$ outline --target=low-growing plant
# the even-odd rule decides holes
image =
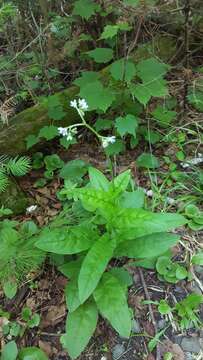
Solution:
[[[42,262],[44,258],[44,253],[38,249],[34,248],[34,243],[32,238],[34,234],[38,233],[38,229],[33,221],[28,221],[21,224],[21,225],[16,221],[6,219],[1,221],[0,222],[0,242],[1,246],[0,259],[0,284],[3,288],[5,295],[9,298],[13,298],[16,293],[18,284],[25,279],[29,272],[35,270]]]
[[[156,264],[156,269],[159,275],[159,278],[168,282],[172,283],[176,283],[181,280],[185,279],[188,275],[188,272],[186,268],[178,263],[179,262],[173,262],[170,257],[166,256],[162,256],[158,258]]]
[[[203,229],[203,211],[200,211],[198,207],[196,205],[192,204],[189,204],[185,207],[184,212],[185,215],[188,219],[189,217],[188,226],[193,230],[198,231]]]
[[[12,341],[8,342],[3,348],[1,352],[1,360],[29,360],[27,359],[34,360],[48,360],[48,358],[46,354],[40,349],[36,347],[27,347],[20,349],[19,350],[16,343],[13,339]]]
[[[110,182],[101,172],[94,168],[89,168],[89,183],[84,187],[79,188],[67,181],[60,194],[81,207],[87,216],[77,224],[52,228],[48,225],[36,238],[36,247],[47,252],[65,255],[75,255],[74,260],[70,261],[59,267],[60,271],[70,279],[65,291],[66,295],[67,305],[69,312],[66,324],[66,334],[61,337],[62,343],[72,358],[76,358],[83,351],[94,332],[98,319],[98,313],[108,320],[121,337],[129,337],[131,332],[131,313],[128,307],[126,292],[129,282],[129,275],[122,267],[112,268],[111,263],[112,259],[126,257],[134,259],[150,258],[161,255],[168,249],[177,243],[179,236],[167,232],[178,226],[185,224],[185,218],[179,214],[163,213],[153,213],[139,207],[140,195],[138,191],[136,204],[136,197],[130,187],[131,175],[129,170],[119,175]],[[133,195],[133,203],[129,194]]]
[[[155,302],[157,303],[159,312],[163,315],[169,315],[167,314],[171,313],[174,315],[179,328],[183,330],[188,329],[194,326],[194,327],[199,328],[199,327],[202,323],[202,322],[197,313],[198,313],[199,307],[203,302],[203,296],[195,293],[191,293],[185,298],[179,302],[173,307],[170,306],[166,300],[161,300],[159,303]]]
[[[9,183],[9,176],[22,176],[26,174],[30,169],[30,161],[28,157],[23,156],[21,157],[11,158],[7,156],[0,156],[0,192],[6,191],[5,190]]]

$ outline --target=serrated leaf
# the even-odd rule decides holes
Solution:
[[[11,341],[9,342],[5,345],[4,346],[1,353],[1,360],[15,360],[17,359],[18,351],[17,346],[15,341]]]
[[[151,113],[155,119],[159,124],[163,126],[167,126],[176,118],[177,114],[177,112],[173,111],[167,109],[162,106],[157,106],[155,110]]]
[[[66,334],[62,336],[61,341],[63,345],[68,351],[69,354],[72,359],[76,359],[81,353],[85,348],[94,332],[97,324],[98,317],[98,313],[96,305],[92,302],[87,302],[82,305],[73,312],[68,314],[66,325]]]
[[[82,264],[78,279],[79,293],[79,297],[82,304],[92,293],[95,289],[113,254],[114,249],[116,245],[109,239],[108,235],[104,235],[98,239],[88,252]]]
[[[139,76],[143,82],[144,83],[153,81],[157,79],[163,78],[164,76],[170,68],[170,66],[164,63],[160,62],[155,58],[148,58],[150,59],[142,60],[136,65],[138,77]]]
[[[26,147],[28,151],[32,146],[33,146],[39,142],[39,138],[37,136],[33,135],[28,135],[26,138]]]
[[[127,241],[120,244],[116,250],[116,254],[119,254],[119,256],[127,256],[130,258],[139,258],[137,259],[146,258],[151,258],[160,255],[176,244],[180,236],[168,233],[163,233],[159,232],[161,233],[156,233],[149,235],[144,236]]]
[[[58,131],[58,127],[51,125],[49,126],[45,126],[42,128],[40,130],[38,137],[41,138],[45,138],[47,140],[51,140],[57,136],[58,135],[59,135]]]
[[[117,25],[106,25],[101,35],[100,39],[111,39],[117,34],[119,30],[119,26]]]
[[[86,100],[88,104],[89,108],[89,110],[101,110],[104,112],[110,107],[112,103],[115,99],[115,96],[112,90],[103,86],[101,82],[97,81],[95,81],[83,87],[80,91],[80,96]]]
[[[99,73],[92,71],[83,71],[81,74],[81,76],[75,80],[74,81],[73,83],[81,88],[85,86],[87,84],[89,84],[98,80],[99,80]]]
[[[150,101],[151,97],[152,96],[150,91],[147,86],[148,85],[142,84],[138,84],[136,85],[132,85],[130,88],[131,93],[139,102],[145,106],[146,106],[149,101]]]
[[[154,79],[156,80],[149,82],[151,83],[146,83],[148,90],[151,94],[151,96],[156,97],[164,97],[169,95],[167,83],[167,81],[163,79]]]
[[[98,119],[95,124],[96,131],[99,132],[102,130],[107,130],[111,128],[112,128],[113,124],[113,121],[112,120],[104,119]]]
[[[88,56],[93,59],[97,63],[108,63],[111,59],[112,61],[113,55],[113,50],[110,48],[94,48],[96,49],[87,52]]]
[[[103,174],[103,173],[98,170],[98,169],[91,167],[89,169],[89,173],[90,183],[92,187],[96,189],[100,189],[106,191],[108,191],[110,184],[108,180]]]
[[[126,298],[125,291],[116,278],[109,273],[105,273],[102,278],[98,286],[93,295],[100,313],[101,313],[103,317],[107,318],[111,324],[119,334],[121,336],[127,338],[130,336],[131,328],[131,317]]]
[[[125,151],[125,145],[123,141],[119,139],[114,143],[113,144],[109,144],[107,148],[105,148],[105,152],[108,156],[117,155],[122,152]]]
[[[121,80],[119,81],[125,80],[123,81],[129,82],[135,77],[136,73],[136,68],[133,62],[126,60],[120,59],[111,64],[110,68],[110,72],[112,76],[115,80]]]
[[[89,0],[79,0],[74,3],[74,6],[72,14],[74,15],[78,15],[87,20],[93,15],[100,10],[100,6],[93,1]]]
[[[125,135],[130,134],[136,137],[136,130],[138,126],[138,121],[136,117],[133,115],[129,114],[125,117],[120,117],[116,118],[115,122],[115,126],[120,136],[122,137]]]
[[[62,105],[58,96],[56,95],[52,95],[54,96],[49,96],[48,99],[47,103],[48,109],[48,115],[50,119],[57,120],[61,120],[66,114],[63,109],[63,105]]]
[[[153,155],[149,153],[143,153],[137,158],[136,163],[138,167],[142,167],[152,169],[158,168],[160,165],[159,160]]]
[[[81,225],[65,227],[59,229],[59,228],[52,229],[47,227],[41,233],[37,238],[35,245],[36,246],[41,249],[48,252],[52,252],[58,254],[75,254],[88,249],[91,247],[93,243],[97,240],[98,236],[97,234],[91,226],[91,224],[81,224]]]
[[[59,174],[60,177],[66,180],[70,180],[77,181],[77,180],[82,178],[87,172],[88,165],[83,160],[75,159],[77,160],[72,160],[66,163],[61,170]]]

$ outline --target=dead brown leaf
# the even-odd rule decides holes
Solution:
[[[52,356],[53,354],[53,349],[49,342],[39,340],[38,344],[39,348],[45,352],[48,356]]]
[[[54,326],[62,321],[63,318],[66,314],[66,308],[65,304],[62,304],[58,306],[52,305],[50,306],[46,315],[42,320],[40,326],[41,328],[45,328],[49,326]]]
[[[162,355],[163,355],[168,352],[171,352],[173,355],[173,360],[185,360],[185,356],[183,351],[179,345],[174,343],[168,339],[166,340],[164,340],[160,345],[160,350]]]

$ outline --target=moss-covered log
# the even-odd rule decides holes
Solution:
[[[29,134],[37,135],[42,126],[50,125],[50,119],[48,115],[48,108],[46,104],[38,104],[21,112],[11,119],[9,121],[9,125],[0,128],[0,154],[16,155],[26,152],[26,144],[25,139]],[[171,57],[173,57],[176,52],[176,40],[174,37],[166,36],[156,36],[152,42],[141,45],[134,51],[132,58],[135,62],[153,55],[157,56],[164,61],[170,61]],[[72,124],[78,120],[78,115],[74,109],[69,106],[70,101],[78,94],[78,87],[73,86],[57,94],[59,97],[61,104],[63,104],[66,114],[62,122],[57,124],[66,124],[66,126]],[[106,72],[106,68],[103,72],[105,77]]]

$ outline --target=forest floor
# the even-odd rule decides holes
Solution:
[[[192,281],[183,280],[174,285],[159,280],[156,271],[132,267],[128,261],[123,265],[132,273],[133,283],[129,291],[129,304],[133,311],[134,319],[132,336],[128,339],[120,338],[105,321],[101,319],[94,335],[87,348],[78,359],[83,360],[158,360],[163,359],[163,354],[170,352],[174,356],[168,359],[181,360],[203,360],[203,330],[192,328],[187,331],[180,331],[177,320],[172,316],[162,316],[159,312],[155,303],[161,299],[166,299],[170,303],[174,305],[191,292],[202,293],[203,267],[196,266],[193,270],[196,274]],[[12,314],[11,320],[21,324],[21,311],[24,306],[28,306],[35,312],[39,313],[41,320],[39,326],[32,329],[28,329],[19,341],[19,346],[38,346],[46,352],[51,360],[70,360],[60,343],[60,336],[64,331],[67,312],[65,303],[64,288],[68,280],[51,265],[47,261],[39,273],[29,274],[29,279],[20,289],[13,300],[6,300],[0,292],[0,304],[4,310]],[[23,178],[20,182],[21,187],[32,199],[32,203],[38,207],[33,214],[17,217],[18,220],[34,220],[38,225],[42,226],[54,218],[61,209],[61,205],[55,194],[60,186],[60,180],[56,178],[43,188],[36,188],[34,184],[35,180],[40,177],[40,171],[33,170],[29,176]],[[76,144],[67,152],[63,152],[59,155],[65,160],[82,159],[102,170],[106,168],[105,160],[94,144]],[[173,256],[182,262],[189,253],[193,253],[196,247],[202,245],[203,234],[183,228],[179,231],[183,242],[173,249]],[[137,169],[133,160],[137,155],[134,150],[129,150],[122,156],[118,156],[116,160],[116,172],[119,173],[127,168],[131,168],[135,182],[146,189],[150,189],[151,185],[147,174]],[[154,338],[157,345],[153,352],[148,351],[148,342]],[[0,342],[4,344],[4,339],[1,335],[1,322],[0,324]],[[171,152],[175,154],[175,150],[171,147],[164,152]],[[199,317],[203,320],[203,309],[201,307]],[[159,340],[153,337],[158,334],[162,335]],[[143,300],[147,300],[148,304],[143,304]],[[171,211],[177,211],[174,206]],[[159,148],[158,153],[164,151]],[[94,157],[97,152],[97,158]]]

